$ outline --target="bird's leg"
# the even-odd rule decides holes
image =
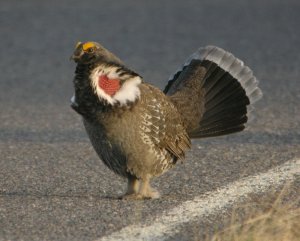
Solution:
[[[148,176],[145,177],[140,180],[139,180],[135,177],[130,176],[132,177],[128,178],[128,189],[125,195],[121,197],[123,198],[122,199],[130,200],[147,199],[155,199],[160,197],[160,193],[150,186],[150,177]]]
[[[130,175],[128,178],[127,190],[125,194],[120,198],[125,199],[139,199],[139,197],[138,193],[140,184],[138,179],[135,177]]]
[[[139,189],[139,181],[136,177],[132,176],[128,177],[128,183],[126,195],[129,195],[138,193]]]
[[[158,198],[160,197],[159,192],[154,189],[150,184],[150,176],[147,175],[146,177],[142,178],[139,181],[136,177],[132,176],[128,177],[128,183],[127,192],[120,198],[128,200],[145,199],[149,199],[154,198],[152,199]]]
[[[150,177],[148,176],[144,177],[146,178],[141,179],[140,190],[139,189],[139,194],[142,199],[150,198],[151,199],[155,199],[160,197],[160,195],[158,191],[151,187],[150,182]]]

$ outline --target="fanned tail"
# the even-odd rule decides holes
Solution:
[[[245,124],[249,121],[253,108],[253,104],[262,97],[262,93],[258,86],[258,82],[250,68],[244,65],[244,63],[230,53],[220,48],[213,46],[209,46],[202,48],[190,56],[181,69],[176,72],[174,76],[170,79],[164,91],[171,98],[181,114],[187,126],[187,130],[191,138],[197,138],[223,135],[241,131],[245,128]],[[198,96],[198,98],[188,98],[187,95]]]

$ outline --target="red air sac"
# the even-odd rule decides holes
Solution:
[[[106,76],[108,75],[101,75],[99,78],[98,82],[98,86],[107,94],[111,96],[113,96],[120,88],[120,83],[119,79],[110,79]]]

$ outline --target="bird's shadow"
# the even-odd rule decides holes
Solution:
[[[102,194],[97,195],[91,194],[93,195],[87,194],[56,194],[36,193],[18,192],[0,192],[0,197],[15,197],[34,198],[60,198],[64,199],[69,198],[90,199],[94,199],[112,200],[122,200],[121,197],[122,196],[108,195],[100,195]]]

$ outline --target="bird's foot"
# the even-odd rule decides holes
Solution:
[[[160,197],[160,193],[158,191],[151,187],[150,187],[145,191],[143,191],[140,193],[141,197],[142,195],[144,199],[156,199]]]
[[[120,197],[120,199],[125,200],[137,200],[152,199],[156,199],[160,197],[160,196],[159,192],[154,189],[151,188],[151,190],[147,190],[147,192],[137,193],[131,193],[129,194],[127,193]]]
[[[121,199],[126,200],[133,200],[152,199],[156,199],[160,197],[160,195],[158,191],[151,187],[150,182],[149,183],[150,179],[149,176],[147,176],[143,179],[139,180],[136,178],[132,178],[132,177],[128,179],[128,188],[126,194],[124,194],[121,198]]]
[[[140,200],[145,199],[141,194],[137,193],[134,193],[130,194],[124,194],[124,195],[120,197],[120,199],[125,200]]]

